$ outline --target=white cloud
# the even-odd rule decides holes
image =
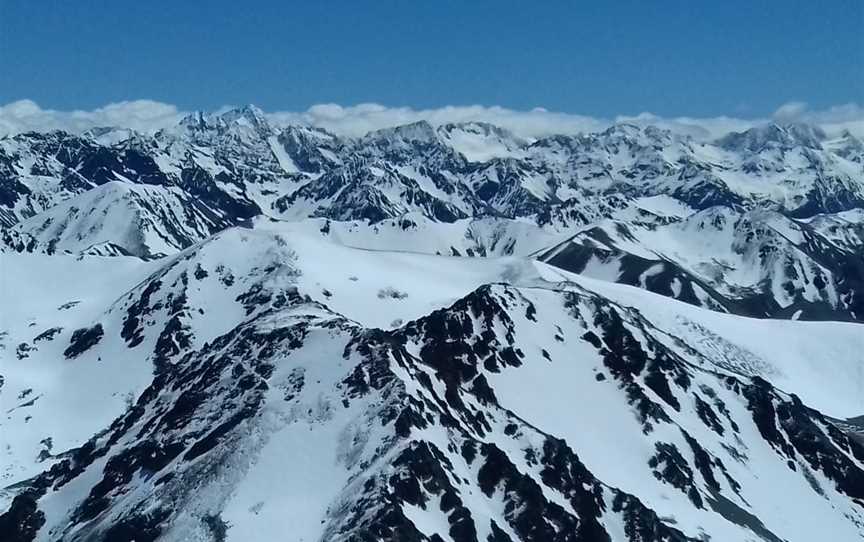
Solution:
[[[824,110],[810,110],[807,104],[803,102],[791,102],[781,105],[774,114],[774,119],[783,122],[803,122],[817,125],[830,134],[838,134],[846,130],[864,138],[864,107],[854,103],[833,106]]]
[[[62,130],[77,133],[93,127],[106,126],[118,126],[144,132],[151,132],[177,123],[183,115],[175,106],[150,100],[138,100],[113,103],[100,108],[88,111],[59,111],[41,108],[32,100],[20,100],[0,107],[0,136],[30,131]]]
[[[319,104],[311,107],[303,113],[281,112],[270,115],[278,123],[303,123],[321,127],[336,133],[357,138],[373,130],[424,120],[436,126],[453,122],[477,121],[488,122],[509,130],[523,137],[532,138],[558,133],[573,133],[595,131],[607,127],[612,121],[585,116],[551,112],[541,109],[518,111],[495,106],[449,106],[433,109],[414,109],[406,107],[387,107],[377,104],[363,104],[347,107],[334,104]]]
[[[774,112],[773,117],[776,120],[782,122],[794,122],[800,120],[801,116],[807,109],[807,105],[805,102],[795,101],[789,102],[782,105]]]
[[[338,134],[356,137],[373,130],[424,120],[436,125],[452,122],[477,121],[489,122],[507,129],[524,138],[535,138],[555,134],[570,134],[602,130],[615,123],[626,122],[642,125],[653,125],[700,139],[714,139],[733,131],[744,131],[756,125],[769,123],[772,119],[747,119],[723,116],[706,118],[679,117],[667,118],[648,113],[632,116],[621,116],[610,119],[554,112],[539,108],[528,111],[520,111],[494,106],[450,106],[434,109],[420,110],[404,107],[395,108],[374,104],[363,104],[347,107],[334,104],[314,105],[304,112],[279,112],[270,114],[271,119],[278,124],[300,123],[318,126]],[[847,128],[857,134],[864,135],[864,109],[856,104],[837,106],[824,111],[809,111],[802,102],[793,102],[780,107],[774,117],[777,122],[808,122],[820,125],[830,133]]]
[[[687,117],[665,118],[649,113],[643,113],[634,117],[620,116],[616,118],[616,122],[627,122],[642,125],[653,125],[679,134],[688,135],[698,140],[712,140],[734,131],[744,131],[756,125],[767,123],[768,119],[743,119],[723,116],[707,118],[695,118]]]
[[[341,135],[356,137],[373,130],[424,120],[436,125],[452,122],[477,121],[488,122],[510,130],[522,137],[531,139],[553,134],[570,134],[602,130],[616,122],[628,122],[643,125],[652,124],[700,139],[713,139],[731,131],[740,131],[772,119],[746,119],[729,117],[695,118],[684,117],[666,118],[649,113],[608,119],[549,111],[540,107],[526,112],[495,106],[449,106],[432,109],[415,109],[407,107],[390,107],[368,103],[351,106],[321,103],[301,112],[272,112],[267,115],[273,123],[279,125],[294,123],[318,126]],[[149,100],[139,100],[114,103],[89,111],[60,111],[43,109],[31,100],[21,100],[0,107],[0,136],[28,131],[43,131],[60,129],[76,133],[97,126],[118,126],[148,133],[175,125],[185,113],[172,105]],[[819,111],[811,111],[804,102],[790,102],[779,107],[772,118],[780,122],[808,122],[820,125],[831,134],[846,129],[864,136],[864,108],[856,104],[846,104]]]

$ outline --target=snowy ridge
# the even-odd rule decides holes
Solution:
[[[150,137],[121,127],[96,128],[80,135],[30,133],[0,139],[0,452],[0,541],[225,541],[270,540],[466,542],[576,541],[655,542],[715,540],[781,542],[864,539],[864,256],[864,144],[849,134],[833,139],[805,125],[766,125],[705,143],[653,126],[620,124],[598,133],[555,135],[527,142],[494,125],[412,123],[350,139],[305,126],[273,127],[260,110],[250,105],[217,114],[196,113]]]
[[[96,253],[102,255],[119,254],[150,258],[171,254],[233,224],[234,220],[208,207],[177,188],[130,184],[117,181],[111,181],[63,202],[40,214],[15,225],[12,231],[31,237],[49,252]]]
[[[126,398],[117,397],[116,419],[65,428],[66,439],[23,431],[27,427],[47,429],[53,409],[73,409],[75,396],[37,386],[19,400],[26,373],[13,372],[1,394],[15,412],[3,431],[22,436],[8,476],[21,481],[5,492],[9,514],[23,518],[38,540],[140,539],[244,539],[296,528],[306,537],[334,540],[365,538],[483,540],[504,534],[512,540],[556,540],[571,535],[618,540],[697,540],[705,534],[722,539],[807,540],[826,531],[854,537],[860,526],[864,449],[826,417],[768,383],[781,370],[785,389],[801,389],[815,361],[765,349],[758,352],[711,318],[736,319],[674,302],[667,317],[655,311],[661,297],[626,286],[593,282],[523,259],[483,260],[343,248],[312,234],[272,229],[230,229],[169,259],[151,263],[149,276],[100,310],[81,313],[83,327],[67,326],[24,343],[21,370],[57,355],[98,374],[122,359],[147,359],[153,362],[126,374]],[[834,396],[803,395],[838,418],[859,411],[864,381],[846,378],[857,373],[854,358],[842,361],[824,352],[837,380]],[[848,354],[861,349],[857,324],[846,324],[832,341]],[[12,342],[58,320],[49,313],[12,331]],[[797,522],[773,506],[778,498],[810,511]],[[351,269],[328,269],[323,254],[355,262]],[[12,264],[23,268],[31,259],[70,257],[6,254]],[[403,317],[382,332],[380,313]],[[677,342],[681,329],[701,341]],[[571,411],[574,394],[591,400]],[[262,482],[275,476],[294,489]],[[537,385],[545,390],[542,397],[524,393]],[[105,392],[124,388],[114,379]],[[69,259],[72,268],[92,261]],[[578,438],[590,429],[592,440]],[[783,322],[786,327],[814,324]]]
[[[855,244],[854,223],[820,217],[810,223],[794,220],[775,212],[756,210],[742,213],[732,208],[717,206],[681,218],[673,217],[661,223],[632,220],[601,222],[540,255],[540,259],[567,270],[640,287],[701,306],[750,316],[816,319],[861,319],[862,309],[860,293],[864,287],[860,251]]]
[[[342,139],[317,128],[271,126],[258,108],[248,106],[216,115],[197,113],[151,137],[120,129],[99,129],[77,136],[56,132],[5,137],[0,145],[0,171],[4,171],[0,212],[6,226],[36,214],[75,194],[110,181],[177,186],[212,207],[242,219],[259,214],[292,219],[318,215],[340,220],[396,218],[406,212],[418,211],[435,220],[447,222],[488,214],[539,221],[576,206],[578,210],[612,191],[633,197],[672,196],[690,207],[701,209],[718,205],[773,208],[798,219],[859,208],[864,200],[861,164],[853,150],[862,144],[851,135],[829,142],[817,129],[796,125],[771,125],[724,137],[713,145],[650,126],[616,125],[600,133],[552,136],[533,142],[522,141],[498,127],[481,123],[445,125],[436,129],[424,122],[373,132],[358,140]]]

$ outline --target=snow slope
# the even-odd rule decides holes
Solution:
[[[540,254],[540,259],[567,270],[638,286],[696,304],[738,314],[792,318],[860,320],[863,271],[860,253],[847,236],[833,237],[821,218],[815,228],[805,221],[797,221],[774,212],[758,210],[743,212],[725,206],[717,206],[684,216],[668,216],[661,223],[623,218],[598,222],[576,234],[573,238]]]
[[[174,253],[233,224],[234,220],[220,211],[211,209],[175,187],[146,186],[112,181],[63,202],[42,213],[15,225],[14,230],[34,239],[48,250],[75,253],[87,252],[103,245],[112,245],[122,254],[151,258]]]
[[[811,126],[770,124],[708,142],[653,126],[620,123],[598,133],[553,135],[527,142],[496,126],[474,122],[444,125],[416,122],[349,139],[305,126],[276,126],[254,105],[214,114],[196,113],[152,136],[115,126],[82,133],[28,133],[0,140],[0,541],[214,541],[274,540],[464,542],[615,541],[641,542],[858,540],[864,538],[864,332],[861,142],[849,134],[832,139]]]
[[[122,341],[113,338],[122,322],[107,319],[103,325],[108,336],[99,349],[69,360],[64,354],[74,332],[94,325],[114,298],[144,279],[155,266],[130,257],[97,257],[75,258],[65,255],[0,253],[0,365],[4,384],[0,390],[0,409],[5,414],[0,421],[2,469],[0,473],[4,485],[30,477],[53,464],[50,454],[76,447],[112,422],[146,386],[151,379],[152,363],[147,359],[127,355]],[[39,457],[43,449],[50,453],[48,458]]]
[[[859,324],[836,322],[806,322],[786,320],[757,319],[719,313],[678,301],[658,299],[658,295],[639,288],[607,282],[571,273],[537,262],[540,273],[546,280],[572,282],[621,304],[638,310],[640,314],[668,336],[666,344],[685,355],[688,349],[694,349],[721,369],[751,376],[760,376],[780,388],[798,395],[808,404],[827,414],[841,419],[859,416],[864,410],[864,337]]]
[[[222,532],[230,540],[292,532],[298,537],[335,540],[366,537],[471,540],[501,532],[516,540],[556,540],[568,533],[607,533],[613,540],[714,539],[811,540],[828,532],[838,538],[861,536],[857,480],[864,475],[861,447],[810,406],[837,418],[862,413],[861,336],[855,324],[754,320],[709,311],[628,286],[587,279],[526,258],[468,258],[351,248],[280,222],[263,227],[229,229],[170,258],[144,263],[138,259],[4,254],[4,299],[18,308],[6,325],[6,343],[34,346],[22,360],[3,349],[4,386],[0,398],[13,409],[4,424],[8,462],[5,506],[38,524],[36,540],[139,539],[206,540]],[[82,303],[57,311],[63,295],[47,296],[25,277],[48,259],[64,263],[53,276],[86,277],[74,292]],[[64,329],[39,342],[29,337],[48,325]],[[98,327],[96,341],[73,337],[72,330]],[[21,400],[15,399],[31,383],[35,390]],[[820,434],[818,450],[805,443]]]

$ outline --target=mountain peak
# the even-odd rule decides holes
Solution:
[[[122,143],[134,138],[137,134],[132,130],[127,128],[105,127],[94,127],[82,133],[82,137],[91,139],[101,145],[111,146]]]
[[[206,126],[208,115],[204,112],[200,110],[197,110],[185,116],[179,121],[179,125],[185,128],[192,129],[200,129]]]
[[[439,126],[437,130],[438,136],[445,142],[470,161],[477,162],[483,162],[493,158],[500,158],[521,155],[523,147],[527,146],[528,142],[504,128],[486,122],[476,121],[466,121],[468,122],[450,123]]]
[[[721,138],[717,143],[724,149],[738,151],[744,150],[754,153],[758,153],[769,148],[789,149],[796,146],[812,149],[822,149],[821,142],[826,138],[825,134],[820,128],[807,124],[799,123],[781,124],[773,123],[754,127],[742,132],[733,132]]]
[[[436,131],[432,125],[426,119],[414,122],[378,130],[369,133],[366,137],[373,139],[398,139],[411,142],[432,142],[438,139]]]
[[[632,123],[622,122],[620,123],[615,123],[601,133],[604,135],[620,135],[632,137],[638,137],[643,131],[641,127]]]
[[[635,140],[649,140],[653,143],[668,144],[672,141],[672,133],[668,130],[652,125],[645,126],[633,123],[624,122],[614,124],[599,134],[605,138]]]
[[[246,127],[261,132],[270,132],[271,128],[263,111],[259,108],[251,104],[231,109],[222,113],[206,113],[202,111],[196,111],[181,119],[179,125],[187,130],[196,131],[223,130],[233,126]]]
[[[439,126],[438,131],[448,133],[458,130],[478,135],[504,137],[512,139],[519,139],[511,131],[491,123],[480,121],[465,121],[461,122],[447,123]]]
[[[264,112],[257,106],[250,104],[240,107],[232,109],[219,116],[227,122],[232,122],[242,124],[248,124],[256,128],[268,127],[269,125]]]

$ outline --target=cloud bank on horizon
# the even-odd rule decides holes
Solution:
[[[646,125],[651,124],[699,139],[712,139],[732,131],[738,131],[769,122],[803,122],[818,125],[831,136],[846,130],[864,138],[864,108],[854,102],[821,110],[811,110],[804,102],[790,102],[780,106],[770,118],[747,119],[730,117],[694,118],[685,117],[665,118],[649,113],[632,116],[621,116],[611,119],[550,111],[540,108],[522,111],[496,106],[448,106],[432,109],[415,109],[408,107],[389,107],[377,104],[361,104],[347,107],[335,104],[319,104],[301,112],[276,111],[266,113],[270,121],[277,126],[296,124],[316,126],[343,136],[358,137],[374,130],[425,120],[436,126],[448,123],[474,121],[487,122],[509,130],[518,136],[529,139],[555,134],[587,133],[602,130],[615,123],[624,122]],[[187,113],[173,105],[151,100],[136,100],[114,103],[91,110],[61,111],[42,108],[32,100],[20,100],[0,106],[0,137],[30,131],[62,130],[77,133],[95,127],[109,126],[126,128],[146,133],[176,125]]]

